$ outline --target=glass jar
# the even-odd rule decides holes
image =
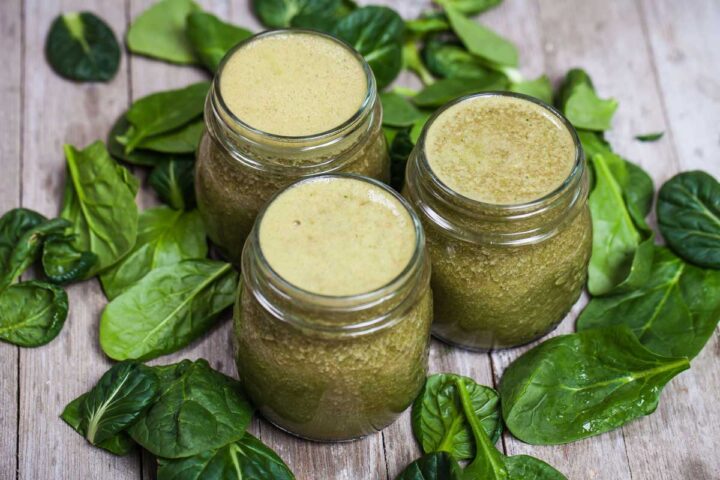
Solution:
[[[530,342],[546,334],[557,326],[578,298],[586,280],[587,265],[591,250],[592,226],[587,202],[588,178],[584,156],[575,131],[566,119],[554,109],[530,97],[505,93],[485,93],[464,98],[445,106],[430,119],[409,159],[404,194],[419,214],[425,229],[433,270],[431,284],[434,294],[434,314],[433,335],[449,343],[477,351],[517,346]],[[521,204],[501,205],[480,202],[457,193],[440,180],[430,167],[425,149],[425,137],[434,120],[444,111],[457,103],[484,95],[505,95],[527,100],[541,106],[560,121],[573,137],[575,161],[569,175],[557,189],[539,199]]]
[[[322,441],[348,440],[379,431],[390,423],[412,403],[425,382],[432,312],[432,295],[429,287],[430,265],[426,252],[424,234],[419,220],[405,200],[393,192],[410,214],[415,232],[415,243],[409,263],[393,280],[380,288],[362,294],[341,296],[320,295],[301,289],[285,280],[273,270],[260,249],[259,227],[263,217],[262,212],[248,239],[242,255],[242,278],[235,307],[234,319],[238,371],[245,390],[262,415],[277,426],[300,437]],[[364,178],[390,192],[386,186]]]
[[[382,112],[372,71],[363,58],[348,45],[327,35],[316,32],[297,30],[275,30],[256,35],[238,45],[225,58],[218,70],[207,99],[204,113],[206,128],[198,147],[195,177],[195,185],[198,206],[210,238],[230,261],[239,266],[242,247],[260,208],[274,193],[300,178],[330,172],[348,172],[361,174],[384,181],[389,181],[389,158],[386,142],[381,128]],[[358,111],[349,119],[331,130],[303,136],[284,136],[261,131],[244,122],[229,109],[221,93],[220,84],[225,63],[239,49],[251,42],[275,35],[313,35],[330,39],[350,51],[363,67],[367,84],[367,93]]]

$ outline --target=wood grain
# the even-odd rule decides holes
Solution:
[[[69,286],[70,313],[63,330],[52,343],[36,349],[22,349],[20,357],[20,422],[18,479],[39,479],[99,478],[115,480],[139,479],[139,457],[135,454],[122,458],[88,446],[86,441],[58,418],[67,403],[90,388],[112,363],[101,354],[97,338],[99,311],[105,300],[96,280]],[[125,107],[127,87],[125,58],[117,75],[110,83],[78,84],[62,79],[51,70],[44,59],[44,41],[51,22],[60,12],[76,11],[88,7],[87,2],[79,0],[64,0],[60,2],[28,0],[25,5],[26,29],[25,55],[26,61],[24,96],[23,179],[22,205],[56,217],[62,196],[65,166],[62,150],[64,142],[82,147],[97,139],[105,137],[115,117]],[[125,15],[123,2],[104,2],[100,13],[118,34],[124,30]]]
[[[667,0],[620,0],[575,2],[571,0],[506,0],[500,7],[481,16],[480,21],[517,43],[521,56],[521,70],[528,79],[547,72],[556,83],[570,67],[581,66],[590,71],[601,96],[613,96],[621,102],[610,137],[614,149],[645,168],[658,185],[678,171],[700,167],[720,177],[720,5],[714,0],[700,0],[690,3]],[[63,142],[83,146],[96,139],[104,139],[113,121],[134,100],[155,91],[181,87],[207,77],[200,69],[173,65],[124,53],[120,72],[109,84],[76,84],[57,77],[44,61],[43,46],[49,24],[57,13],[88,8],[107,20],[121,39],[130,21],[154,0],[126,0],[91,4],[85,0],[8,0],[0,3],[0,57],[4,67],[0,74],[0,112],[4,121],[0,133],[0,211],[22,205],[52,216],[58,213],[64,179]],[[1,343],[0,412],[0,479],[150,479],[155,477],[155,461],[150,455],[118,458],[93,448],[57,418],[66,403],[91,387],[110,364],[96,342],[99,316],[106,301],[96,280],[70,287],[71,314],[61,335],[48,346],[23,350]],[[720,479],[720,413],[714,404],[720,393],[720,338],[717,334],[693,363],[693,368],[669,384],[656,413],[614,432],[564,446],[536,447],[523,444],[506,433],[499,447],[509,454],[527,453],[546,460],[573,480]],[[287,435],[259,418],[250,429],[288,462],[299,480],[391,480],[420,453],[411,431],[409,412],[405,412],[398,421],[383,431],[356,442],[333,444],[306,442]],[[466,352],[433,340],[430,358],[430,372],[450,371],[469,376],[486,385],[496,385],[504,368],[527,348],[485,354]],[[215,368],[235,376],[231,326],[227,316],[214,330],[182,351],[153,361],[164,365],[185,358],[207,358]],[[232,22],[259,32],[260,28],[246,1],[210,0],[199,2],[207,9]],[[430,0],[383,0],[375,2],[392,6],[408,19],[433,6]],[[583,297],[554,334],[572,332],[576,316],[586,302]],[[635,135],[654,131],[667,131],[661,142],[643,143],[633,140]],[[146,187],[137,201],[144,209],[157,203],[153,193]],[[418,88],[418,79],[404,73],[397,83]],[[23,31],[23,18],[32,18]]]
[[[0,56],[0,64],[5,65],[5,70],[0,76],[0,116],[3,120],[3,124],[0,128],[0,164],[2,171],[0,178],[0,217],[7,211],[20,205],[22,156],[21,151],[22,125],[22,89],[23,29],[22,6],[21,2],[13,2],[0,11]],[[15,479],[17,467],[18,404],[18,374],[19,348],[0,341],[0,430],[0,480]]]

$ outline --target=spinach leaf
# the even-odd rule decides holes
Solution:
[[[125,169],[117,164],[110,156],[102,142],[98,141],[80,151],[70,145],[65,146],[69,177],[66,184],[61,217],[67,219],[72,225],[71,229],[74,234],[73,248],[78,251],[89,251],[97,255],[97,261],[88,271],[84,278],[92,276],[114,264],[132,248],[136,240],[138,211],[134,199],[138,186],[137,180]]]
[[[548,104],[552,104],[552,86],[549,79],[545,74],[533,80],[529,80],[511,83],[508,89],[509,91],[528,95],[539,99]]]
[[[499,439],[502,429],[499,398],[494,389],[477,384],[473,379],[453,374],[436,374],[428,377],[423,389],[412,406],[412,422],[414,435],[425,453],[446,451],[459,460],[470,459],[475,456],[475,448],[473,443],[471,426],[466,419],[457,385],[458,381],[463,383],[470,397],[473,413],[493,444]]]
[[[134,165],[143,166],[154,166],[160,163],[164,160],[170,155],[152,151],[135,149],[129,154],[126,153],[124,144],[120,143],[118,138],[122,138],[125,142],[125,136],[131,127],[124,113],[117,119],[108,136],[107,143],[107,148],[109,152],[114,158]]]
[[[152,403],[158,391],[158,379],[152,369],[136,362],[123,362],[115,365],[107,371],[90,391],[82,397],[80,408],[81,419],[79,429],[91,444],[96,445],[108,440],[125,430],[137,420]]]
[[[242,394],[240,383],[212,369],[204,359],[193,362],[185,360],[177,364],[154,368],[160,383],[159,394],[152,406],[129,430],[131,437],[142,446],[158,457],[171,458],[188,457],[223,447],[242,438],[253,414],[252,407]]]
[[[254,12],[263,25],[270,28],[286,28],[291,26],[318,30],[328,32],[337,21],[355,9],[354,2],[343,0],[253,0],[252,4]]]
[[[445,15],[441,12],[433,11],[424,11],[418,18],[406,21],[405,24],[406,31],[417,36],[423,36],[432,33],[444,32],[450,30],[450,26]]]
[[[383,124],[391,126],[400,127],[410,126],[422,116],[421,112],[409,101],[404,97],[396,93],[390,92],[380,93],[380,98],[383,108]]]
[[[163,202],[175,209],[190,209],[194,207],[196,202],[194,184],[194,162],[192,159],[186,160],[175,159],[168,160],[156,166],[148,177],[148,182],[153,188]]]
[[[194,153],[199,145],[200,139],[204,131],[204,120],[200,118],[184,125],[174,130],[145,138],[139,142],[136,148],[164,153],[187,154]]]
[[[611,121],[618,105],[615,99],[604,100],[599,98],[596,93],[592,82],[588,74],[580,69],[572,69],[567,74],[559,95],[559,106],[569,121],[577,128],[598,131],[603,131],[611,128]]]
[[[534,457],[526,455],[517,455],[515,456],[505,457],[505,464],[510,480],[567,480],[563,474],[548,464]]]
[[[652,270],[647,284],[627,293],[599,298],[593,298],[578,318],[577,329],[582,330],[610,325],[628,325],[643,345],[659,355],[692,358],[700,352],[714,331],[720,317],[720,271],[699,268],[684,262],[665,248],[656,246]]]
[[[652,262],[654,234],[644,219],[651,207],[653,192],[652,180],[641,168],[616,155],[597,134],[581,130],[578,134],[593,169],[595,183],[588,200],[593,222],[593,247],[588,272],[588,288],[591,294],[600,295],[632,290],[643,285],[648,279]]]
[[[404,23],[401,17],[392,9],[380,6],[370,6],[357,9],[339,21],[335,26],[332,33],[347,42],[363,55],[373,71],[377,82],[377,89],[381,90],[396,78],[402,68],[402,46],[404,30]]]
[[[131,23],[126,37],[128,49],[134,53],[170,62],[181,64],[191,64],[196,62],[191,44],[186,35],[186,20],[188,15],[200,9],[196,3],[191,0],[160,0],[142,13]]]
[[[207,245],[203,223],[198,210],[187,212],[166,207],[157,207],[142,212],[139,217],[137,242],[131,251],[119,262],[103,273],[100,278],[104,290],[109,300],[114,299],[140,280],[148,273],[156,268],[175,265],[182,260],[204,258],[207,254]]]
[[[56,337],[62,328],[66,319],[68,311],[68,299],[64,290],[54,285],[38,281],[27,281],[11,285],[0,292],[0,340],[24,347],[35,347],[46,344]]]
[[[42,263],[44,272],[50,282],[56,284],[63,285],[83,279],[97,262],[98,258],[94,253],[87,251],[79,251],[74,247],[75,235],[54,234],[47,237],[43,246]]]
[[[45,44],[45,52],[49,63],[56,73],[66,78],[81,81],[107,81],[113,78],[117,72],[120,60],[120,48],[113,32],[107,24],[101,19],[89,12],[74,12],[60,15],[52,22]]]
[[[475,414],[475,408],[464,378],[456,377],[454,380],[465,417],[471,429],[475,444],[475,453],[474,457],[464,470],[462,475],[463,480],[475,480],[481,478],[487,480],[495,479],[499,480],[508,478],[508,474],[505,467],[503,455],[495,448],[494,444],[487,435],[485,428]]]
[[[417,105],[423,107],[438,107],[458,98],[467,95],[484,91],[503,90],[507,87],[507,81],[501,73],[491,72],[486,77],[482,78],[465,79],[461,78],[448,78],[439,80],[432,84],[427,86],[422,90],[413,98],[413,102]]]
[[[249,433],[245,433],[241,439],[216,450],[206,451],[191,457],[176,459],[158,459],[158,480],[199,480],[252,479],[294,480],[294,475],[283,461],[275,452]]]
[[[222,21],[216,16],[206,12],[198,11],[190,14],[187,18],[187,35],[197,57],[204,66],[211,72],[215,72],[224,56],[231,48],[252,35],[250,31]]]
[[[498,6],[503,0],[433,0],[439,5],[446,8],[450,7],[468,16],[473,16]]]
[[[391,185],[398,193],[402,190],[405,178],[405,174],[407,161],[414,147],[414,143],[411,139],[409,129],[404,129],[397,132],[390,145],[390,155]]]
[[[420,56],[415,40],[411,37],[404,42],[402,49],[402,68],[409,70],[418,75],[418,76],[425,85],[429,85],[435,81],[434,77],[424,64]]]
[[[654,142],[661,139],[663,137],[664,133],[665,132],[654,132],[652,133],[642,134],[635,136],[635,140],[636,139],[642,142]]]
[[[415,461],[410,464],[397,476],[395,480],[461,480],[462,470],[455,459],[446,452],[437,452],[428,454]]]
[[[672,178],[661,187],[658,198],[657,211],[658,224],[661,232],[670,247],[679,255],[688,261],[704,267],[720,269],[720,183],[707,173],[700,171],[682,172]]]
[[[147,360],[179,350],[204,333],[214,324],[219,314],[233,303],[237,284],[237,274],[229,264],[210,260],[195,259],[182,261],[173,265],[154,269],[106,306],[100,321],[100,344],[104,352],[111,358],[118,360],[132,359]]]
[[[26,231],[22,235],[5,261],[3,261],[2,270],[0,270],[0,291],[5,288],[19,278],[21,274],[31,266],[39,256],[44,241],[47,236],[61,232],[70,224],[64,219],[57,218],[40,224]]]
[[[446,78],[466,78],[471,79],[478,78],[482,79],[487,77],[490,72],[490,70],[482,60],[468,52],[465,48],[457,44],[448,42],[443,39],[436,37],[432,37],[425,45],[423,52],[423,57],[430,71],[435,75]]]
[[[0,265],[3,271],[6,269],[11,253],[15,248],[21,237],[29,230],[47,221],[46,217],[35,211],[23,208],[15,208],[5,213],[0,219]]]
[[[97,443],[96,446],[104,449],[116,455],[123,456],[128,454],[135,448],[135,443],[126,432],[123,431],[109,438],[102,442]],[[61,419],[65,422],[81,435],[85,436],[85,432],[81,427],[82,416],[81,409],[87,395],[87,392],[69,403],[65,408],[61,415]]]
[[[465,15],[454,7],[446,4],[444,8],[451,26],[455,33],[470,52],[480,58],[489,62],[493,65],[502,66],[516,67],[518,63],[518,52],[514,45],[491,30],[479,24]]]
[[[200,82],[181,89],[165,91],[149,95],[140,99],[134,103],[125,115],[131,126],[123,135],[116,138],[125,145],[125,154],[130,154],[145,139],[152,136],[171,131],[183,126],[202,115],[205,101],[210,86],[210,82]]]
[[[517,359],[505,371],[499,387],[504,422],[515,437],[529,444],[561,444],[600,434],[622,426],[635,418],[651,413],[656,409],[662,389],[669,380],[689,367],[687,358],[668,358],[653,353],[640,344],[633,332],[624,326],[589,330],[546,340]]]

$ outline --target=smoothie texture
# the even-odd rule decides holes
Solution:
[[[445,109],[432,121],[411,157],[405,194],[421,213],[432,261],[432,287],[435,297],[433,334],[444,340],[471,349],[484,350],[517,346],[543,336],[562,320],[579,296],[586,278],[586,270],[591,248],[591,224],[587,201],[587,174],[571,128],[556,111],[522,97],[494,94],[466,98]]]
[[[390,424],[414,399],[425,381],[432,310],[429,264],[422,239],[418,239],[419,221],[404,204],[385,187],[359,178],[330,176],[309,179],[291,186],[269,204],[256,226],[243,255],[243,280],[234,314],[238,372],[247,393],[261,413],[274,424],[298,436],[323,441],[346,440],[372,433]],[[271,271],[268,275],[255,268],[265,264]],[[285,293],[274,296],[279,289]]]
[[[389,157],[381,126],[382,110],[368,66],[350,47],[327,35],[308,31],[280,30],[256,35],[230,52],[221,67],[213,84],[205,109],[206,131],[198,147],[195,182],[198,205],[210,237],[228,259],[239,265],[242,247],[260,209],[273,194],[302,177],[331,172],[356,173],[385,181],[389,180]]]

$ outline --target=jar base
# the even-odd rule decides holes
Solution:
[[[497,351],[509,350],[526,346],[548,335],[557,329],[561,322],[559,322],[541,334],[536,336],[525,342],[510,346],[489,347],[480,347],[472,345],[463,344],[442,336],[433,329],[431,333],[433,337],[442,342],[457,348],[478,353],[489,353]]]
[[[360,440],[373,434],[381,431],[383,429],[349,438],[331,439],[321,439],[304,436],[291,431],[281,426],[261,413],[262,412],[258,412],[266,422],[285,433],[299,439],[321,444],[340,443],[351,443]],[[384,427],[385,428],[395,422],[394,421]]]

